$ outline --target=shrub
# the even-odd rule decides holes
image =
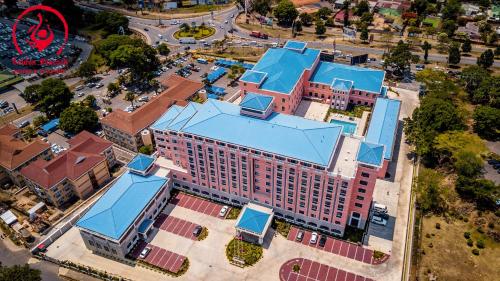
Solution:
[[[376,250],[373,253],[373,258],[377,260],[382,259],[385,255],[384,253]]]
[[[482,235],[484,232],[484,231],[482,227],[481,226],[477,228],[477,232],[481,233]]]
[[[466,216],[463,220],[464,222],[468,222],[469,220]]]
[[[489,222],[488,225],[488,226],[490,229],[494,229],[495,227],[493,222]]]
[[[300,271],[300,265],[296,264],[294,264],[293,267],[293,271],[297,273]]]
[[[433,243],[429,243],[428,247],[431,248],[433,248]]]
[[[478,256],[479,254],[479,250],[477,249],[473,249],[472,252],[474,255]]]
[[[435,226],[436,229],[441,229],[440,223],[436,223]]]
[[[464,237],[467,239],[469,239],[471,235],[471,233],[469,232],[464,232]]]
[[[473,245],[473,240],[469,238],[468,240],[467,238],[467,245],[470,247],[474,246]]]
[[[426,235],[426,238],[431,238],[431,236],[428,232]]]
[[[485,247],[484,242],[482,239],[479,239],[476,243],[477,248],[482,249]]]

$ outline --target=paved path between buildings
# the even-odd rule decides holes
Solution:
[[[164,231],[170,232],[183,237],[191,239],[196,241],[197,237],[192,234],[197,224],[172,216],[167,215],[162,212],[158,217],[154,224],[155,227],[160,229]]]
[[[323,247],[319,246],[319,243],[311,244],[310,240],[312,232],[311,231],[303,230],[304,234],[302,241],[296,241],[296,238],[299,231],[297,227],[293,226],[290,231],[288,235],[287,239],[305,245],[338,255],[359,261],[364,263],[376,265],[384,262],[390,257],[387,255],[383,258],[379,260],[375,260],[373,257],[373,250],[367,249],[355,244],[330,237],[327,237],[327,241]]]
[[[373,281],[373,279],[368,278],[330,266],[309,260],[310,259],[296,258],[288,261],[281,266],[280,271],[280,280],[283,281]],[[298,272],[293,269],[294,265],[298,265],[300,268]]]

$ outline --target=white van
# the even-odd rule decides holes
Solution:
[[[387,208],[388,207],[384,205],[379,203],[374,203],[373,206],[374,211],[378,213],[382,213],[384,214],[388,212]]]

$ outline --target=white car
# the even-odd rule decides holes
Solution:
[[[227,211],[229,208],[228,206],[223,206],[220,211],[219,214],[220,217],[224,217],[226,215]]]
[[[313,231],[309,242],[311,244],[315,244],[317,243],[318,233],[314,232]]]
[[[139,256],[139,258],[143,259],[148,255],[151,250],[151,248],[147,247],[145,247],[142,251]]]
[[[81,92],[77,94],[78,97],[82,97],[85,95],[83,94],[85,93]]]
[[[387,220],[382,218],[378,216],[373,216],[371,220],[372,223],[384,226],[387,224]]]

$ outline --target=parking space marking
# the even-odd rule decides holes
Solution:
[[[297,258],[288,261],[283,264],[280,269],[279,274],[281,281],[344,281],[373,281],[373,280],[362,276],[323,264],[306,259],[301,258]],[[297,264],[300,268],[299,272],[294,272],[293,267]]]
[[[165,220],[162,217],[163,222],[159,227],[159,229],[193,240],[198,240],[196,239],[198,238],[193,235],[194,228],[198,225],[197,224],[172,216],[167,216]]]
[[[185,257],[172,252],[162,248],[149,244],[148,245],[151,249],[151,250],[148,256],[143,260],[148,263],[154,265],[172,272],[177,273],[182,265],[184,261]]]
[[[222,219],[225,219],[218,216],[218,214],[223,205],[217,203],[211,202],[205,199],[190,195],[180,192],[170,201],[178,206],[193,210],[201,213]],[[229,212],[229,208],[227,212]]]

